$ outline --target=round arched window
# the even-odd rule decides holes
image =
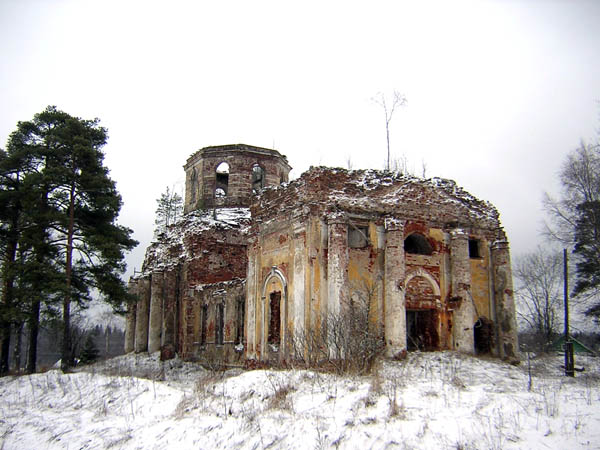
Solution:
[[[404,248],[405,252],[410,254],[431,255],[433,252],[431,245],[426,238],[422,235],[417,233],[413,233],[406,238],[404,242]]]
[[[215,188],[215,197],[222,197],[227,196],[228,192],[229,176],[229,164],[226,162],[222,162],[216,167]]]
[[[262,167],[258,164],[254,164],[252,167],[252,187],[253,193],[258,193],[264,186],[264,171]]]

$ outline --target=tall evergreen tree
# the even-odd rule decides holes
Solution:
[[[575,241],[574,252],[577,256],[576,269],[576,278],[575,293],[587,292],[600,289],[600,201],[591,201],[582,203],[576,208],[578,212],[574,235]],[[596,316],[600,316],[600,302],[596,299],[588,308],[587,313]]]
[[[103,163],[104,156],[101,150],[107,139],[106,130],[99,125],[98,119],[86,120],[70,116],[54,107],[48,107],[29,122],[20,122],[9,140],[8,155],[21,155],[23,164],[36,161],[36,169],[25,178],[29,194],[27,198],[30,206],[35,205],[35,213],[31,219],[32,226],[18,235],[25,248],[31,248],[32,259],[37,265],[52,268],[50,272],[35,271],[46,286],[50,286],[53,293],[47,299],[59,296],[62,300],[63,339],[61,352],[63,368],[68,368],[73,362],[71,343],[70,319],[72,302],[85,303],[90,297],[90,289],[96,288],[115,309],[119,309],[129,297],[120,275],[125,269],[124,252],[138,244],[130,236],[132,231],[115,223],[122,203],[115,185]],[[39,302],[33,302],[31,310],[31,318],[39,317]],[[48,257],[52,257],[52,263],[47,262]]]

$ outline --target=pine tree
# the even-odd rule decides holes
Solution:
[[[157,201],[155,224],[157,226],[154,233],[159,234],[165,231],[169,225],[172,225],[182,215],[183,205],[182,197],[173,190],[172,190],[167,187],[165,192],[161,194],[160,198]]]
[[[575,228],[575,243],[574,252],[577,256],[576,269],[576,278],[575,293],[580,293],[600,288],[600,201],[591,201],[582,203],[577,207],[578,215]],[[597,302],[589,306],[587,313],[591,315],[600,316],[600,303]]]
[[[17,230],[16,234],[23,250],[29,250],[27,261],[50,270],[36,272],[38,277],[52,294],[32,302],[31,321],[39,321],[39,306],[41,302],[61,297],[63,326],[62,359],[63,368],[68,368],[73,363],[70,336],[70,310],[72,302],[84,303],[90,299],[90,289],[96,288],[117,311],[129,297],[120,275],[125,269],[124,252],[138,244],[130,236],[131,230],[115,223],[121,206],[121,198],[103,163],[104,156],[101,150],[107,139],[106,130],[99,125],[98,119],[88,120],[73,117],[53,107],[49,107],[29,122],[20,122],[9,140],[7,159],[13,158],[13,166],[19,170],[28,170],[23,184],[27,187],[27,211],[32,211],[31,223],[36,225]],[[19,276],[26,281],[25,271],[19,271]],[[7,198],[18,200],[18,196],[9,194]]]
[[[80,364],[88,364],[92,363],[96,361],[100,353],[95,341],[94,337],[94,333],[89,333],[86,339],[82,350],[80,356]]]

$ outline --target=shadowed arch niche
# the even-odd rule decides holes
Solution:
[[[261,336],[261,347],[262,353],[266,358],[269,354],[280,353],[280,349],[284,349],[285,345],[287,308],[287,282],[283,273],[276,267],[272,267],[265,279],[263,283],[261,299],[262,299],[262,320],[263,328]]]
[[[428,351],[440,349],[440,291],[437,281],[426,271],[420,268],[410,272],[407,276],[405,282],[406,321],[407,343],[408,350],[417,350]]]

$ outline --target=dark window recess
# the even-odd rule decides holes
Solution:
[[[416,233],[410,235],[405,239],[404,244],[404,248],[405,252],[410,254],[431,255],[433,252],[432,246],[424,236]]]
[[[254,193],[257,193],[264,188],[264,170],[256,163],[252,168],[252,188]]]
[[[277,345],[280,343],[281,321],[280,313],[281,299],[281,292],[277,291],[270,294],[269,306],[270,308],[270,315],[268,335],[268,343]]]
[[[203,305],[202,307],[201,316],[201,332],[200,343],[203,347],[206,343],[207,331],[207,319],[208,309],[207,305]]]
[[[479,258],[481,257],[480,248],[480,244],[479,240],[475,239],[469,239],[469,257],[472,258]]]
[[[196,198],[197,182],[197,172],[195,166],[191,171],[189,187],[190,186],[191,186],[190,191],[190,199],[192,203],[195,202]]]
[[[351,248],[364,248],[368,246],[368,226],[357,226],[349,225],[348,230],[348,246]]]
[[[224,339],[224,304],[220,303],[221,304],[217,304],[216,317],[216,345],[223,345]]]
[[[239,299],[237,303],[238,310],[237,311],[237,337],[236,344],[243,344],[244,335],[244,331],[245,309],[245,299]]]

